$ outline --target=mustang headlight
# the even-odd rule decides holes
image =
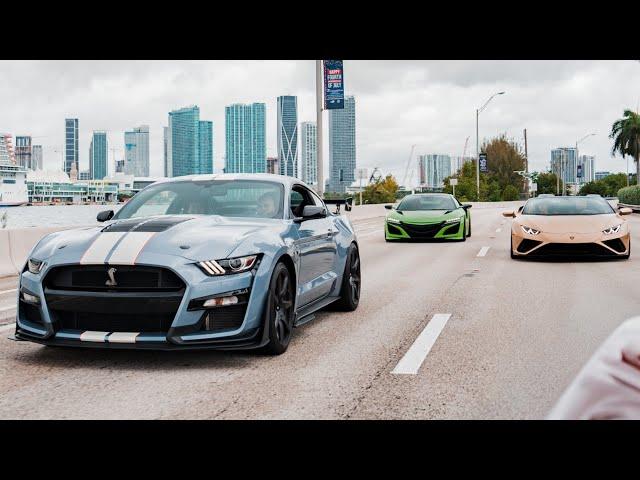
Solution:
[[[390,223],[396,224],[400,224],[401,222],[400,220],[390,217],[388,219],[387,217],[387,222]]]
[[[259,264],[259,255],[249,255],[249,256],[239,257],[229,259],[217,260],[211,260],[199,262],[198,265],[206,274],[214,276],[239,273],[251,270]]]
[[[602,233],[607,234],[614,234],[619,232],[622,226],[622,224],[618,224],[620,225],[613,226],[606,229],[602,231]]]
[[[35,274],[39,274],[42,269],[44,266],[44,262],[33,258],[28,259],[28,269],[30,273]]]
[[[459,217],[455,218],[449,219],[445,221],[445,224],[450,224],[459,223],[462,219],[464,217]]]
[[[525,226],[521,226],[522,230],[527,234],[532,235],[538,235],[540,232],[541,231],[530,227]]]

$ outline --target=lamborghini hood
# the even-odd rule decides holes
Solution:
[[[521,215],[516,218],[516,223],[539,230],[546,233],[596,233],[610,227],[626,222],[614,213],[610,214],[594,215]]]

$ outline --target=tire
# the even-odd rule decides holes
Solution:
[[[269,341],[264,348],[265,352],[272,355],[280,355],[286,351],[290,342],[293,329],[294,317],[294,290],[291,275],[287,267],[281,261],[275,266],[270,282],[264,317],[264,323],[267,327],[269,331]]]
[[[361,277],[359,251],[356,245],[353,242],[348,249],[339,300],[334,303],[337,310],[344,311],[352,311],[356,310],[359,304],[361,285]]]
[[[460,240],[460,241],[465,242],[467,237],[466,232],[466,220],[467,219],[463,220],[462,237]]]

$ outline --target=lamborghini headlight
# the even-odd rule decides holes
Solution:
[[[32,258],[31,257],[28,261],[28,269],[30,273],[35,274],[39,274],[44,266],[44,262],[43,261]]]
[[[247,256],[220,260],[210,260],[198,262],[198,266],[208,275],[213,276],[232,274],[244,272],[251,270],[259,264],[259,255],[251,255]]]
[[[462,217],[458,217],[456,218],[452,218],[445,221],[445,224],[451,224],[458,223],[464,218]]]
[[[613,226],[606,229],[602,231],[602,233],[607,234],[614,234],[619,232],[622,226],[622,224],[618,224],[620,225]]]
[[[388,223],[399,224],[401,223],[401,221],[397,219],[390,217],[386,219]]]
[[[539,230],[529,227],[525,226],[521,226],[522,230],[527,234],[532,235],[537,235],[541,232]]]

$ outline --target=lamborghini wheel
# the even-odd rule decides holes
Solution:
[[[265,325],[268,325],[269,333],[269,341],[265,348],[266,352],[274,355],[278,355],[285,352],[289,344],[293,328],[294,312],[294,293],[290,273],[284,263],[280,262],[275,267],[271,278],[265,313]]]

